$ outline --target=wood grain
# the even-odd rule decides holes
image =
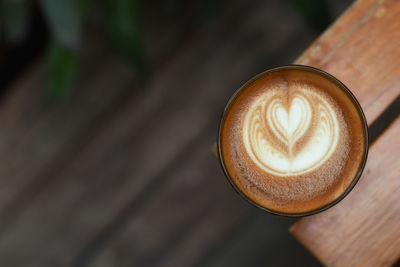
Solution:
[[[243,215],[245,209],[251,208],[247,203],[239,204],[242,200],[233,193],[234,199],[222,192],[232,192],[230,187],[222,176],[208,174],[204,167],[194,167],[201,163],[201,158],[192,162],[185,163],[192,174],[183,178],[176,174],[166,177],[172,183],[176,183],[176,191],[171,191],[168,184],[163,184],[159,191],[168,193],[161,200],[155,199],[149,199],[145,209],[125,222],[126,223],[98,252],[89,262],[88,266],[192,266],[197,263],[208,249],[229,231],[239,219],[238,213]],[[215,133],[220,112],[227,99],[243,81],[263,69],[262,65],[258,70],[257,58],[273,58],[274,50],[287,45],[291,47],[295,45],[292,41],[301,39],[291,27],[285,28],[285,35],[270,41],[268,33],[272,31],[272,23],[277,17],[273,16],[266,18],[265,14],[270,11],[273,15],[278,13],[278,6],[269,2],[259,2],[255,6],[253,1],[250,8],[245,11],[252,16],[244,21],[242,17],[233,18],[229,23],[231,28],[235,28],[234,36],[224,30],[217,33],[220,39],[222,50],[215,51],[212,45],[204,48],[214,50],[209,56],[213,60],[206,59],[206,65],[198,69],[195,74],[196,86],[191,94],[206,90],[205,99],[218,97],[216,91],[225,97],[215,105],[210,103],[205,111],[205,104],[196,111],[202,114],[208,113],[213,106],[218,110],[208,117],[208,121],[215,121],[212,125],[213,132],[208,144],[204,143],[204,151],[210,158],[209,145],[215,138]],[[207,204],[186,206],[183,218],[180,214],[175,221],[173,218],[180,201],[185,200],[187,195],[184,185],[180,186],[178,180],[187,181],[193,177],[197,177],[196,173],[201,173],[200,177],[210,184],[218,186],[219,190],[215,191],[210,188],[203,193],[201,189],[190,197],[194,201]],[[156,224],[165,224],[171,232],[181,229],[185,235],[177,240],[167,238],[161,231],[155,235],[147,233],[148,237],[153,240],[146,242],[146,248],[137,248],[136,244],[143,240],[140,228],[136,224],[150,215],[155,216],[154,213],[158,213]],[[300,21],[297,15],[289,12],[279,18],[287,21]],[[183,222],[192,217],[200,218],[190,226],[190,230],[185,230]],[[208,207],[209,214],[204,213],[204,218],[200,215],[203,205]],[[160,214],[160,204],[154,203],[164,203],[166,213]],[[224,69],[216,74],[216,78],[209,69]],[[215,163],[215,170],[219,170],[218,162],[213,159],[207,158]],[[191,96],[183,99],[191,99],[191,104],[198,102]],[[192,49],[191,53],[200,54],[205,53],[197,50]],[[237,81],[236,86],[229,84],[232,79]],[[252,42],[251,36],[257,36],[257,42]],[[222,178],[221,188],[217,180]],[[299,28],[304,27],[301,23],[297,23]],[[170,142],[176,142],[173,138],[169,138]],[[146,180],[155,179],[147,176]],[[202,120],[196,119],[196,124]],[[180,137],[187,134],[180,133]],[[121,255],[124,251],[129,252]],[[236,63],[232,64],[233,59]]]
[[[234,194],[230,194],[231,188],[227,186],[225,179],[215,179],[214,174],[220,171],[219,165],[207,149],[201,149],[184,156],[176,169],[162,176],[163,182],[156,197],[148,197],[144,203],[131,213],[129,220],[120,231],[107,243],[106,247],[90,266],[190,266],[200,258],[204,250],[215,242],[223,235],[229,232],[232,226],[248,209],[248,205]],[[211,130],[195,142],[205,148],[214,137]],[[204,192],[201,188],[207,188]]]
[[[113,112],[108,119],[86,135],[79,145],[79,150],[61,166],[43,164],[40,169],[54,168],[46,182],[36,186],[37,191],[24,201],[26,206],[17,210],[6,226],[0,227],[0,266],[72,266],[88,264],[97,253],[109,263],[115,260],[117,265],[119,252],[127,251],[124,257],[127,263],[146,262],[153,257],[168,257],[170,261],[189,265],[199,259],[211,240],[216,240],[226,233],[242,214],[241,209],[250,208],[236,196],[224,179],[216,162],[205,157],[210,155],[207,144],[214,140],[217,123],[223,105],[236,88],[253,74],[264,70],[265,61],[278,64],[275,52],[279,47],[290,47],[293,54],[287,54],[289,62],[299,51],[295,49],[300,43],[304,45],[311,39],[298,17],[287,14],[284,18],[297,23],[281,25],[281,37],[271,39],[270,35],[275,29],[272,22],[280,16],[265,18],[265,12],[272,7],[270,3],[237,1],[228,8],[221,18],[224,23],[204,25],[166,65],[156,70],[151,77],[135,95],[128,96]],[[185,209],[185,216],[199,219],[197,224],[181,217],[169,218],[170,213],[180,206],[176,201],[189,198],[184,185],[178,184],[194,174],[199,175],[206,171],[201,178],[211,182],[217,178],[220,185],[225,185],[227,193],[218,198],[216,192],[209,197],[203,179],[199,191],[203,193],[193,200],[193,208]],[[144,225],[141,216],[152,220],[163,233],[156,233],[137,254],[129,253],[136,241],[133,237],[144,238],[139,229],[129,227],[130,223]],[[114,79],[113,65],[104,65],[104,72],[94,72],[94,77],[100,81],[95,84],[104,90],[111,84],[103,83],[103,79]],[[188,232],[169,254],[165,255],[162,249],[180,229],[186,227]],[[116,76],[115,86],[128,90],[139,85],[129,78]],[[52,120],[43,131],[42,135],[46,136],[53,122],[60,118],[60,125],[64,118],[51,111]],[[207,210],[213,201],[219,201],[209,218],[203,219],[201,215]],[[31,181],[38,181],[36,168],[32,174],[19,174]],[[188,153],[202,149],[202,158],[192,159]],[[43,161],[51,159],[58,150],[54,149],[48,154],[43,154]],[[125,242],[124,235],[118,235],[126,229],[133,242]],[[162,202],[172,205],[163,214],[159,206]],[[176,165],[181,166],[190,165],[179,176]],[[232,201],[239,201],[243,208],[233,209]],[[205,165],[213,161],[215,168],[208,170]],[[220,230],[204,234],[209,227]],[[63,128],[69,135],[73,130],[67,131],[70,122]],[[219,175],[215,177],[208,171],[217,171]],[[222,215],[228,222],[221,226]],[[205,161],[198,169],[192,166]],[[73,141],[65,141],[65,147]],[[58,143],[66,139],[59,137]],[[163,222],[170,228],[163,228]],[[34,144],[40,145],[41,139]],[[175,189],[168,184],[174,183]],[[223,216],[223,210],[229,211]],[[150,210],[143,210],[144,205]],[[84,102],[79,106],[85,108]]]
[[[322,262],[330,266],[390,266],[400,257],[400,206],[399,159],[400,143],[398,137],[400,133],[400,121],[398,119],[372,146],[364,173],[354,190],[341,202],[329,210],[317,215],[301,219],[292,226],[290,230]],[[363,108],[370,126],[392,102],[400,96],[400,67],[398,63],[400,59],[400,1],[379,1],[359,0],[298,59],[296,63],[307,64],[324,69],[342,80],[355,94]]]
[[[210,247],[230,231],[249,206],[234,194],[221,175],[214,176],[219,168],[215,160],[209,158],[209,145],[214,139],[219,115],[227,99],[239,85],[256,73],[274,65],[290,62],[311,38],[300,18],[293,10],[282,15],[280,8],[289,9],[288,4],[276,1],[232,1],[218,23],[211,22],[196,31],[180,46],[170,41],[181,37],[181,31],[170,30],[167,21],[163,33],[155,34],[151,29],[146,31],[153,66],[155,70],[146,84],[138,83],[135,75],[126,65],[111,57],[104,57],[102,53],[89,57],[88,76],[82,77],[74,99],[59,106],[47,102],[44,96],[42,74],[44,66],[40,62],[34,65],[24,79],[17,83],[1,108],[0,153],[1,186],[0,213],[0,266],[114,266],[147,264],[162,264],[176,266],[190,266],[196,263]],[[160,65],[160,59],[168,47],[179,50]],[[366,94],[363,101],[367,103],[384,100],[375,94]],[[277,56],[277,51],[286,51],[285,60]],[[215,184],[215,191],[207,191],[207,183]],[[41,94],[31,95],[33,90],[39,90]],[[181,200],[190,199],[189,206]],[[137,248],[139,242],[143,242],[144,246]],[[392,90],[386,95],[392,97]],[[376,116],[384,109],[378,109]],[[283,20],[288,23],[275,23]]]
[[[55,173],[69,163],[73,158],[101,127],[103,123],[108,122],[123,105],[131,98],[136,98],[143,94],[141,83],[136,71],[132,69],[131,65],[112,54],[101,39],[101,34],[97,28],[88,28],[85,37],[84,46],[80,52],[80,76],[70,97],[62,101],[52,101],[47,94],[45,77],[44,58],[32,63],[28,69],[11,87],[8,94],[2,100],[0,111],[0,218],[0,232],[24,206],[44,185],[53,180]],[[168,20],[164,11],[146,2],[141,7],[141,11],[153,19],[142,25],[144,34],[142,39],[146,48],[144,52],[150,69],[155,71],[166,63],[175,52],[181,48],[182,40],[188,36],[184,32],[189,26],[182,27],[192,20],[193,12],[188,12],[183,16],[173,20]]]
[[[357,185],[347,197],[334,207],[320,214],[302,219],[291,228],[292,233],[305,245],[324,263],[330,266],[390,266],[398,260],[400,253],[400,160],[399,154],[400,144],[398,137],[400,133],[400,116],[384,133],[371,148],[367,166],[362,177]]]
[[[130,92],[128,85],[135,83],[135,74],[124,64],[117,60],[104,56],[101,65],[98,59],[101,50],[92,47],[92,51],[84,56],[84,62],[82,69],[87,74],[78,81],[77,86],[70,99],[58,102],[48,98],[43,77],[44,68],[42,62],[34,62],[30,72],[15,84],[2,105],[0,115],[1,128],[0,133],[0,190],[1,198],[0,205],[1,225],[5,225],[9,214],[19,210],[15,203],[21,203],[31,196],[44,183],[52,179],[53,170],[61,167],[81,146],[80,142],[87,132],[99,126],[106,114],[110,114]]]
[[[299,57],[296,63],[310,65],[325,70],[340,79],[355,95],[363,108],[369,124],[373,123],[386,108],[392,102],[400,95],[400,89],[398,85],[400,81],[400,37],[400,1],[392,0],[381,1],[373,0],[358,0],[320,37]]]

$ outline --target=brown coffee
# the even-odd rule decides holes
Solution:
[[[244,85],[229,103],[224,114],[220,130],[219,148],[222,164],[233,185],[251,201],[261,207],[274,212],[286,214],[303,214],[323,208],[341,197],[354,182],[364,164],[366,153],[367,141],[365,120],[361,110],[352,96],[338,81],[328,75],[308,67],[291,66],[274,69],[256,77]]]

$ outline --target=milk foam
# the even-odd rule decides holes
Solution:
[[[242,135],[243,141],[247,154],[255,164],[267,173],[280,176],[290,176],[304,174],[313,171],[325,163],[336,149],[338,142],[340,129],[334,107],[326,100],[326,96],[321,96],[318,92],[299,86],[292,89],[290,95],[278,88],[269,90],[260,95],[250,104],[243,121]]]
[[[301,213],[318,209],[336,200],[353,182],[364,160],[366,139],[362,115],[348,94],[332,80],[306,70],[285,70],[268,73],[258,77],[249,83],[231,102],[225,114],[219,138],[220,156],[227,173],[236,188],[253,202],[267,209],[287,213]]]

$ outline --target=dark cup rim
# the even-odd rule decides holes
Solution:
[[[320,69],[305,65],[291,64],[274,67],[258,74],[251,78],[234,92],[234,93],[229,99],[224,109],[219,122],[217,140],[217,147],[220,164],[227,179],[236,192],[245,200],[253,206],[274,215],[289,217],[303,217],[313,215],[324,211],[334,206],[346,197],[353,189],[359,180],[365,167],[368,155],[369,143],[368,125],[362,108],[355,96],[342,82],[332,75]],[[332,81],[336,84],[350,96],[362,117],[365,134],[365,151],[362,163],[354,179],[347,189],[337,198],[332,202],[320,208],[311,211],[300,213],[284,213],[268,209],[258,204],[246,196],[236,185],[231,178],[226,168],[222,154],[221,145],[221,133],[224,122],[232,102],[236,99],[237,96],[253,82],[269,73],[276,72],[283,70],[303,70],[317,73],[323,77]]]

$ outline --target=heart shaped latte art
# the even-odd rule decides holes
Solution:
[[[245,116],[242,135],[245,148],[252,161],[265,171],[272,174],[282,176],[299,175],[316,169],[329,159],[337,146],[339,133],[339,126],[334,107],[322,96],[311,90],[292,92],[290,96],[270,90],[257,98],[250,106]]]

